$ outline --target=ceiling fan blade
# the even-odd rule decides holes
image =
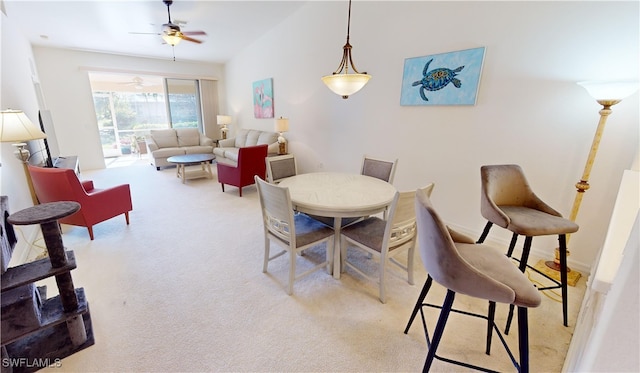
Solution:
[[[206,32],[202,31],[186,31],[181,33],[184,35],[207,35]]]
[[[181,39],[184,40],[200,44],[202,41],[192,38],[188,36],[184,35],[184,33],[181,35]]]

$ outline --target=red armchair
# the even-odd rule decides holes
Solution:
[[[94,237],[92,226],[96,224],[124,213],[127,225],[129,224],[129,213],[132,209],[132,204],[129,184],[124,184],[106,189],[95,189],[91,180],[80,182],[73,169],[48,168],[29,166],[29,172],[32,179],[35,192],[39,202],[43,203],[61,201],[77,201],[81,206],[80,210],[74,214],[59,220],[60,223],[86,227],[92,241]]]
[[[257,146],[243,147],[238,149],[238,157],[237,164],[233,165],[225,163],[217,163],[217,168],[218,180],[221,184],[223,193],[225,190],[225,184],[233,185],[239,188],[239,196],[242,197],[242,187],[255,184],[254,175],[258,175],[263,180],[266,174],[266,166],[265,159],[267,155],[268,145],[259,145]]]

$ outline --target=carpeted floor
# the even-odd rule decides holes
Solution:
[[[409,372],[421,370],[426,353],[426,342],[418,319],[407,336],[402,332],[427,274],[417,257],[416,285],[411,286],[400,276],[388,276],[388,299],[386,305],[378,302],[376,286],[348,270],[338,281],[321,270],[295,283],[294,296],[287,296],[283,288],[288,268],[286,255],[271,263],[268,274],[262,274],[263,235],[256,187],[246,187],[241,198],[232,186],[223,194],[216,178],[192,180],[183,185],[176,177],[174,168],[158,170],[142,161],[130,166],[81,173],[81,179],[93,179],[97,188],[123,183],[131,184],[134,209],[130,215],[131,223],[128,227],[121,216],[94,226],[95,240],[90,242],[86,228],[63,226],[65,247],[75,252],[78,268],[72,272],[75,287],[84,287],[90,307],[96,344],[65,359],[55,372],[227,371],[242,372]],[[585,287],[582,279],[575,288],[570,288],[570,327],[562,327],[561,303],[544,296],[542,307],[530,310],[530,337],[531,371],[536,372],[556,372],[561,370]],[[511,363],[495,338],[492,357],[484,355],[484,325],[481,320],[454,315],[450,319],[439,351],[441,355],[483,364],[500,371],[512,371]],[[455,305],[484,313],[487,303],[458,295]],[[300,270],[323,255],[321,249],[297,259]],[[432,371],[461,372],[460,367],[436,361]],[[435,284],[427,300],[440,303],[445,292]],[[499,304],[497,318],[503,326],[508,306]],[[427,308],[428,321],[433,328],[438,312]],[[517,353],[516,329],[506,338]],[[50,295],[56,292],[55,282],[47,280]],[[362,256],[362,263],[372,262]]]

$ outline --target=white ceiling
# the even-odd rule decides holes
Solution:
[[[183,41],[172,50],[170,45],[164,44],[160,36],[152,33],[159,33],[163,24],[168,22],[167,7],[161,0],[74,0],[70,1],[48,0],[0,0],[11,24],[17,26],[33,45],[102,52],[135,56],[170,59],[185,61],[224,63],[267,31],[285,19],[304,4],[303,0],[275,1],[246,1],[242,0],[228,1],[209,0],[191,1],[175,0],[170,7],[172,23],[185,21],[186,25],[180,24],[182,31],[205,31],[207,36],[191,36],[204,42],[200,44]],[[152,34],[131,34],[131,32],[148,33]]]

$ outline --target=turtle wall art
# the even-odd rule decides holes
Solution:
[[[475,105],[477,96],[484,57],[485,47],[405,59],[401,92],[400,104],[404,106],[425,105]]]

